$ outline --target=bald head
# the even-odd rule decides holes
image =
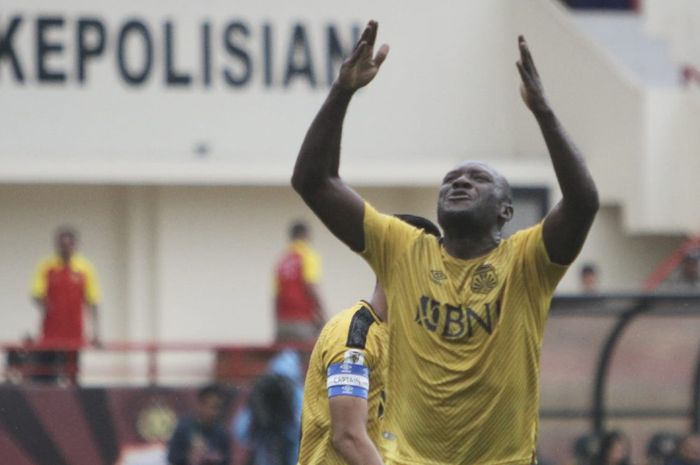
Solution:
[[[465,228],[500,231],[503,226],[512,216],[512,191],[510,185],[505,177],[491,166],[478,161],[466,161],[461,163],[447,173],[443,179],[438,202],[438,219],[441,226],[445,229],[450,227]]]
[[[455,171],[467,172],[470,170],[477,170],[482,171],[490,175],[505,201],[512,202],[512,190],[510,184],[503,174],[502,174],[493,167],[483,162],[472,160],[468,160],[462,162],[449,171],[446,176]]]

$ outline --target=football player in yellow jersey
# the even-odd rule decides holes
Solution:
[[[332,318],[324,327],[313,349],[305,382],[302,415],[302,433],[299,457],[299,465],[382,465],[382,460],[378,450],[381,438],[380,420],[383,415],[385,363],[387,344],[386,325],[382,323],[386,315],[386,299],[382,288],[377,282],[370,301],[361,301]],[[440,235],[439,229],[430,220],[412,215],[396,215],[401,220],[436,237]]]
[[[351,56],[344,62],[324,104],[311,125],[300,150],[292,179],[293,187],[333,234],[370,263],[387,296],[389,341],[386,415],[386,463],[411,464],[527,465],[533,461],[538,429],[540,347],[549,305],[554,288],[583,245],[599,206],[597,189],[581,155],[566,134],[545,97],[539,76],[524,38],[518,38],[522,98],[540,126],[563,197],[539,224],[502,240],[502,226],[513,217],[511,190],[506,179],[492,167],[480,162],[464,162],[447,173],[438,193],[438,221],[444,233],[441,241],[388,216],[380,214],[342,181],[338,173],[342,124],[353,93],[373,80],[390,49],[384,44],[374,53],[377,24],[370,20]]]

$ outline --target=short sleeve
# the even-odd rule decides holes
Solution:
[[[310,248],[307,247],[302,256],[302,269],[304,281],[309,284],[319,284],[321,273],[321,262],[320,258],[316,252]]]
[[[532,227],[518,232],[512,238],[517,255],[517,259],[532,299],[537,308],[542,308],[546,311],[549,306],[549,302],[558,284],[568,269],[568,266],[557,264],[551,261],[544,243],[542,231],[542,222]]]
[[[324,362],[326,369],[333,364],[342,363],[349,358],[361,355],[364,364],[371,369],[374,364],[374,354],[366,347],[361,349],[349,347],[345,345],[344,341],[336,340],[329,346]]]
[[[390,286],[391,268],[398,259],[420,235],[420,230],[409,225],[398,218],[380,213],[367,202],[365,203],[363,224],[364,230],[365,248],[360,254],[369,264],[384,287]]]
[[[369,375],[376,363],[377,354],[373,353],[372,346],[367,343],[369,334],[377,323],[368,309],[362,308],[355,313],[350,321],[336,327],[332,335],[328,335],[323,341],[325,348],[323,359],[323,365],[326,372],[328,392],[329,397],[344,395],[367,398],[369,387]]]

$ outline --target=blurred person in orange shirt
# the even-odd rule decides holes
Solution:
[[[308,227],[304,222],[296,221],[291,226],[289,232],[290,244],[275,267],[275,285],[276,289],[275,302],[277,329],[276,342],[306,342],[315,340],[321,327],[325,322],[324,312],[317,288],[321,272],[320,258],[310,245],[310,233]]]
[[[54,255],[41,261],[37,267],[31,286],[31,295],[43,317],[41,333],[39,340],[39,344],[66,345],[73,346],[85,344],[86,340],[84,332],[84,313],[87,309],[91,314],[92,329],[90,342],[99,345],[97,308],[100,297],[100,291],[94,268],[88,260],[77,253],[78,234],[76,230],[70,227],[63,227],[58,229],[55,235],[55,245],[56,251]],[[71,381],[75,383],[77,372],[77,349],[64,351],[48,351],[39,355],[41,373],[36,379],[52,381],[57,379],[55,373],[44,373],[48,365],[54,365],[57,370],[62,365],[67,368]]]

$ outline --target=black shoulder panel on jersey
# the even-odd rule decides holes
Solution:
[[[363,306],[353,315],[350,326],[347,339],[346,346],[354,348],[363,349],[365,348],[368,332],[370,327],[374,322],[374,318],[370,310],[367,307]]]

